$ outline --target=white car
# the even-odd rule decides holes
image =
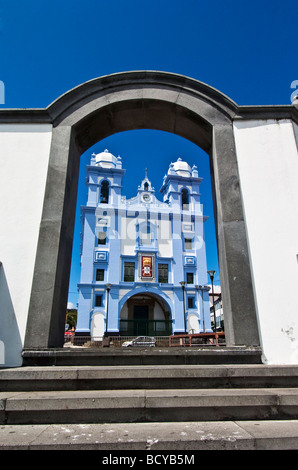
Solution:
[[[141,337],[133,338],[135,339],[129,341],[125,341],[122,345],[122,347],[152,347],[156,346],[156,339],[153,337],[143,336],[139,336]]]

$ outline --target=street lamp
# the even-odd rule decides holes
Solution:
[[[180,284],[182,288],[183,294],[183,302],[184,318],[184,326],[185,334],[187,334],[186,317],[185,299],[185,284],[187,284],[183,281],[180,281]]]
[[[106,316],[106,327],[105,336],[107,336],[108,326],[108,315],[109,299],[109,293],[112,286],[112,285],[108,283],[107,285],[106,283],[107,299]]]
[[[203,331],[205,334],[206,330],[205,325],[204,306],[204,299],[203,295],[204,287],[200,285],[196,285],[195,288],[200,290],[202,295],[201,298],[202,296],[202,310],[203,326]]]
[[[213,305],[214,321],[214,331],[216,331],[216,316],[215,312],[214,297],[214,291],[213,284],[214,276],[216,272],[217,271],[211,270],[209,270],[208,273],[210,277],[211,281],[212,289],[212,299]]]

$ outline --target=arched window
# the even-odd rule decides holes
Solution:
[[[144,185],[144,190],[147,191],[148,191],[149,186],[148,182],[145,182]]]
[[[186,210],[189,209],[189,194],[187,189],[183,188],[181,191],[181,197],[182,205],[182,209]]]
[[[101,182],[100,204],[101,203],[108,203],[109,197],[109,182],[105,180]]]

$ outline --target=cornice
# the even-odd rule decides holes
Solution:
[[[145,88],[151,86],[173,89],[179,92],[185,92],[209,102],[213,107],[219,109],[233,121],[244,120],[289,119],[298,123],[298,110],[296,106],[292,105],[239,106],[227,96],[214,88],[200,81],[181,75],[173,73],[156,71],[148,71],[136,71],[122,72],[101,77],[88,81],[68,91],[59,97],[46,108],[6,108],[0,109],[0,123],[47,123],[55,125],[55,122],[59,122],[60,117],[83,105],[86,101],[90,101],[96,96],[101,93],[106,93],[112,90],[135,88]]]

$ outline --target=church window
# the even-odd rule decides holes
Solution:
[[[96,272],[96,281],[104,281],[104,269],[97,269]]]
[[[185,250],[192,250],[192,239],[186,238],[185,239]]]
[[[163,283],[168,283],[168,264],[158,264],[158,282]]]
[[[135,263],[133,262],[124,262],[124,282],[134,282],[135,272]]]
[[[194,284],[194,277],[193,273],[189,272],[187,273],[186,274],[186,283],[189,284]]]
[[[102,295],[96,295],[95,298],[95,307],[101,307],[102,305]]]
[[[194,297],[188,297],[188,306],[189,310],[190,308],[194,308]]]
[[[102,181],[101,185],[100,202],[101,203],[108,203],[109,197],[109,182],[107,181]]]
[[[183,188],[181,191],[182,209],[187,210],[189,209],[189,194],[187,189]]]
[[[98,235],[98,245],[105,245],[106,243],[106,232],[99,232]]]

